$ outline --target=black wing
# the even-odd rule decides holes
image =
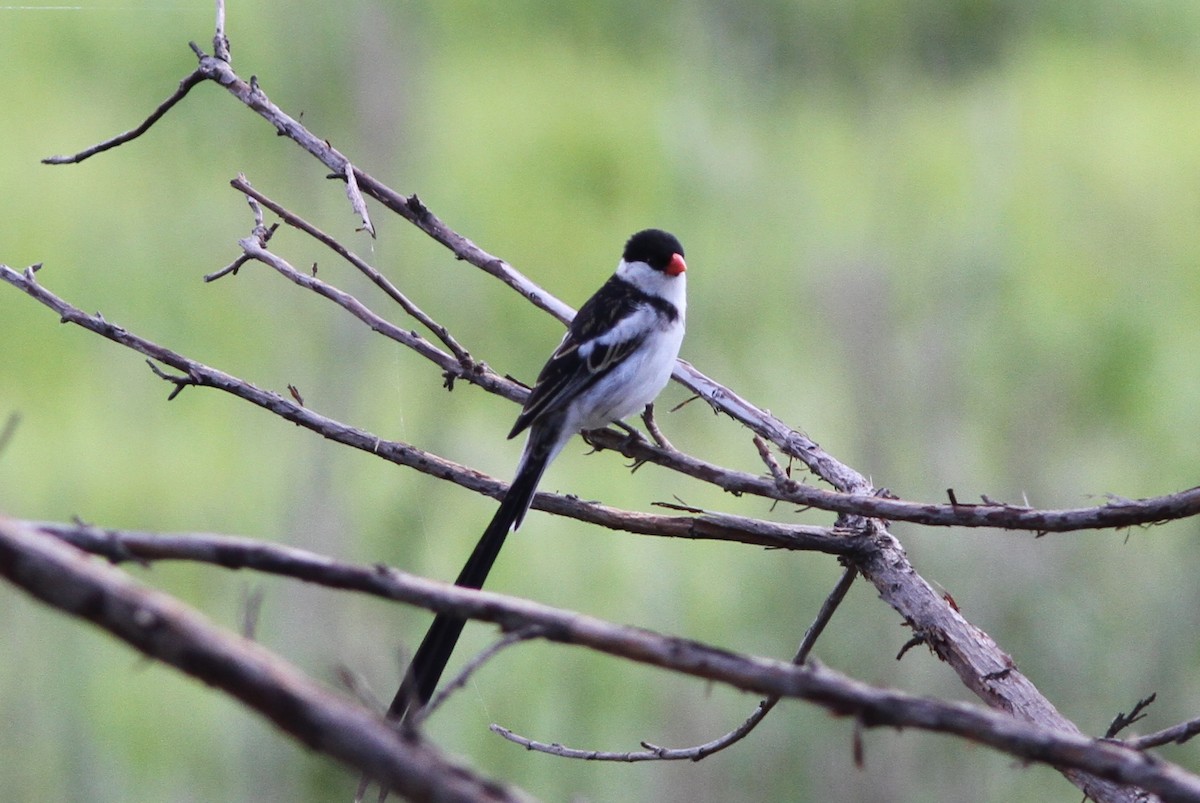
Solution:
[[[604,344],[595,343],[586,359],[579,354],[580,345],[593,341],[612,329],[616,324],[650,301],[649,297],[618,277],[613,276],[581,308],[572,322],[563,340],[542,369],[532,390],[508,437],[514,437],[544,415],[562,409],[562,401],[573,397],[600,379],[645,339],[645,331],[632,338]]]

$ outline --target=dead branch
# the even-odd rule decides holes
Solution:
[[[681,361],[674,375],[695,394],[755,433],[769,478],[728,470],[674,450],[663,437],[657,444],[629,439],[614,431],[594,433],[592,442],[734,491],[840,513],[839,528],[802,530],[726,516],[648,517],[540,493],[534,506],[633,531],[654,525],[657,534],[685,537],[721,537],[761,544],[771,540],[843,555],[850,568],[863,574],[912,629],[917,643],[924,643],[957,672],[963,683],[999,713],[925,700],[867,687],[815,665],[800,667],[738,656],[628,628],[616,634],[602,623],[576,614],[544,632],[548,639],[574,643],[773,696],[799,696],[852,716],[865,726],[889,725],[946,731],[1058,767],[1089,796],[1098,800],[1133,800],[1142,794],[1112,784],[1130,782],[1168,797],[1196,799],[1198,778],[1114,744],[1085,739],[1015,667],[1011,658],[918,575],[885,523],[892,519],[938,526],[993,527],[1043,532],[1135,526],[1196,515],[1200,510],[1200,487],[1145,500],[1113,500],[1102,506],[1069,510],[1039,510],[1000,503],[932,505],[900,500],[878,492],[863,475],[822,450],[814,440]],[[570,320],[570,308],[442,222],[414,195],[403,196],[351,164],[350,160],[272,103],[254,78],[244,82],[230,65],[222,5],[219,1],[215,57],[192,45],[200,64],[139,127],[70,157],[51,157],[50,163],[75,163],[140,136],[202,80],[213,80],[343,180],[352,209],[373,235],[365,199],[371,198],[403,217],[459,258],[497,278],[560,320]],[[153,367],[179,391],[191,385],[221,389],[322,435],[482,493],[497,495],[504,486],[491,478],[403,443],[387,442],[138,337],[98,316],[87,315],[41,287],[30,269],[22,273],[0,265],[0,276],[69,321],[135,350],[181,373],[175,377]],[[300,272],[267,248],[260,219],[253,236],[240,241],[246,257],[267,264],[289,280],[332,301],[369,326],[417,351],[443,369],[448,379],[461,377],[484,390],[519,401],[526,390],[480,365],[467,364],[451,345],[449,354],[426,339],[393,325],[338,288]],[[458,598],[451,593],[428,606],[515,627],[501,598],[481,593]],[[798,483],[775,464],[765,443],[802,462],[834,491]]]
[[[804,435],[681,360],[674,377],[710,404],[807,465],[813,473],[844,493],[836,494],[797,484],[787,501],[849,515],[941,526],[989,527],[1049,532],[1130,527],[1189,517],[1200,513],[1200,486],[1164,496],[1135,500],[1115,499],[1109,504],[1096,507],[1060,510],[1039,510],[1005,504],[951,505],[926,504],[873,496],[871,484],[858,472],[835,459]],[[275,127],[278,132],[298,144],[344,180],[350,172],[361,191],[376,199],[453,252],[454,256],[495,276],[540,308],[565,322],[573,316],[572,309],[521,274],[505,261],[486,252],[442,222],[415,195],[404,196],[351,165],[347,158],[272,103],[256,82],[242,80],[227,61],[207,55],[193,45],[200,61],[198,69],[183,80],[190,81],[197,75],[216,82]],[[135,137],[122,135],[68,157],[51,157],[45,161],[55,164],[75,163]],[[180,99],[182,95],[157,110],[134,131],[143,133]]]
[[[636,460],[651,462],[715,485],[734,494],[750,494],[858,517],[906,521],[936,526],[989,527],[1028,530],[1040,533],[1128,527],[1190,517],[1200,512],[1200,486],[1165,496],[1136,500],[1116,500],[1097,507],[1062,510],[1041,510],[1000,505],[941,505],[912,502],[876,495],[868,484],[864,492],[840,493],[805,485],[788,478],[783,482],[721,467],[698,458],[645,441],[632,440],[613,431],[588,433],[593,445],[620,452]],[[346,426],[321,426],[328,418],[289,415],[288,403],[276,394],[268,395],[228,375],[191,361],[108,323],[100,316],[90,316],[39,285],[31,268],[21,273],[0,263],[0,278],[59,313],[63,322],[74,323],[187,373],[190,384],[219,388],[264,407],[294,423],[311,428],[332,439],[341,441],[336,432]],[[241,241],[247,257],[262,261],[295,283],[338,303],[374,330],[409,347],[442,368],[445,376],[461,377],[487,391],[521,403],[529,390],[479,364],[469,369],[425,339],[386,321],[349,294],[298,270],[263,247],[252,237]],[[373,452],[384,442],[353,437],[341,442]],[[382,454],[387,459],[412,467],[420,466]],[[726,398],[734,394],[722,387],[718,395]],[[193,371],[209,378],[196,380]]]
[[[54,165],[79,163],[93,156],[131,141],[141,136],[187,95],[193,88],[209,78],[201,70],[197,69],[181,80],[175,92],[165,100],[140,124],[134,128],[72,155],[49,156],[41,161],[45,164]]]
[[[499,735],[528,749],[552,754],[560,757],[607,761],[628,762],[659,760],[681,760],[698,761],[727,748],[747,737],[781,700],[779,696],[771,696],[762,700],[751,715],[736,728],[706,743],[686,748],[667,748],[642,741],[643,751],[614,752],[568,748],[558,743],[548,744],[523,737],[504,727],[494,724],[490,728]],[[803,665],[820,635],[849,590],[858,572],[851,568],[846,570],[836,586],[824,602],[813,623],[806,631],[792,664]]]
[[[479,368],[465,348],[452,337],[446,327],[438,323],[416,305],[375,268],[337,240],[252,187],[243,174],[231,182],[232,187],[244,193],[269,209],[286,223],[323,244],[361,272],[402,308],[409,315],[435,334],[454,355],[464,367],[474,370]]]
[[[181,372],[181,376],[172,377],[155,368],[155,372],[176,386],[173,394],[186,385],[220,389],[332,440],[495,498],[501,495],[507,485],[487,475],[399,441],[389,441],[321,415],[295,401],[198,362],[112,324],[99,315],[89,315],[49,291],[34,279],[32,271],[21,273],[0,264],[0,279],[12,284],[59,314],[62,321],[76,324]],[[784,525],[731,515],[709,515],[697,517],[669,517],[629,512],[564,496],[539,491],[532,507],[559,515],[566,515],[613,529],[675,537],[744,541],[765,546],[820,550],[835,554],[849,554],[862,547],[862,541],[841,530],[801,525]],[[250,253],[272,260],[272,266],[294,273],[302,282],[310,279],[268,253],[251,246]],[[496,379],[496,393],[520,386],[491,374]],[[329,290],[329,295],[341,299],[341,291]],[[493,389],[490,382],[480,378],[480,385]],[[366,310],[356,301],[349,303],[357,309]],[[635,451],[644,447],[635,443],[629,447]]]
[[[1144,736],[1122,740],[1122,743],[1139,750],[1143,750],[1170,744],[1182,744],[1200,734],[1200,717]]]
[[[419,727],[452,695],[464,687],[471,676],[500,652],[512,646],[543,635],[541,628],[535,624],[508,632],[499,639],[466,662],[460,671],[452,678],[432,697],[428,703],[406,720],[409,727]]]
[[[353,768],[384,780],[407,796],[462,801],[517,801],[509,790],[447,761],[431,746],[401,735],[378,716],[335,696],[257,644],[215,627],[201,616],[165,594],[140,587],[119,570],[96,562],[76,549],[13,521],[0,518],[0,574],[38,599],[69,614],[90,621],[150,657],[170,665],[233,696],[309,748],[323,752]]]
[[[1122,784],[1132,784],[1172,799],[1200,799],[1200,779],[1171,764],[1115,743],[1027,723],[998,712],[964,704],[934,700],[869,686],[810,661],[803,666],[764,658],[740,655],[685,639],[675,638],[489,592],[473,591],[379,567],[377,574],[388,577],[396,599],[497,624],[506,632],[525,631],[558,643],[587,646],[597,651],[771,696],[803,698],[870,727],[916,728],[957,735],[1002,750],[1020,758],[1083,771]],[[71,547],[60,545],[16,521],[0,520],[0,573],[45,602],[93,622],[147,653],[229,692],[288,729],[295,717],[299,738],[404,791],[416,782],[404,774],[405,787],[392,779],[403,775],[387,763],[403,760],[388,751],[388,744],[411,746],[374,716],[335,698],[328,708],[308,709],[329,695],[254,644],[222,633],[163,594],[139,588],[118,571],[87,560]],[[382,744],[360,744],[362,730]],[[365,749],[369,758],[343,754]]]

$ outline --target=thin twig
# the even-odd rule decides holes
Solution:
[[[759,435],[753,435],[753,442],[762,460],[778,486],[784,488],[794,483],[772,454],[768,445]]]
[[[189,376],[180,376],[170,374],[164,371],[151,359],[146,359],[146,363],[154,374],[161,379],[174,385],[174,387],[166,400],[170,401],[174,400],[183,390],[186,387],[198,384],[198,382]]]
[[[241,254],[229,264],[224,267],[202,277],[205,283],[210,283],[231,274],[236,275],[241,267],[251,260],[250,256],[246,254]]]
[[[265,594],[262,586],[243,589],[242,612],[242,620],[241,635],[250,640],[255,640]]]
[[[570,748],[557,743],[544,743],[520,735],[495,723],[489,727],[499,735],[530,750],[549,753],[558,757],[613,762],[635,762],[656,760],[669,761],[683,760],[698,761],[727,748],[743,739],[752,732],[780,700],[780,696],[769,696],[761,701],[752,714],[736,728],[717,738],[703,744],[684,748],[667,748],[645,741],[641,743],[645,750],[616,752]],[[792,662],[796,665],[803,665],[820,635],[847,594],[857,574],[857,570],[852,567],[845,570],[841,578],[822,605],[814,621],[806,631]]]
[[[176,104],[184,98],[194,87],[208,78],[201,70],[197,69],[181,80],[175,92],[160,104],[139,126],[72,155],[57,155],[44,158],[41,163],[52,165],[79,163],[97,154],[126,143],[144,134]]]
[[[454,677],[440,689],[428,703],[410,714],[405,721],[411,727],[419,727],[454,693],[465,686],[471,676],[506,648],[544,635],[542,629],[535,625],[522,627],[507,633],[471,658]]]
[[[362,222],[361,230],[366,231],[373,239],[377,236],[370,218],[366,203],[358,186],[355,169],[348,160],[345,166],[344,180],[346,185],[345,189],[352,208],[359,216]]]
[[[1144,711],[1156,700],[1156,693],[1152,693],[1147,697],[1139,700],[1128,715],[1120,711],[1110,724],[1103,738],[1113,739],[1123,730],[1145,717]]]
[[[1200,515],[1200,486],[1163,497],[1111,503],[1102,507],[1065,510],[1037,510],[1005,505],[930,505],[874,496],[870,483],[863,475],[832,457],[808,437],[680,360],[674,377],[710,404],[777,446],[782,452],[803,461],[812,472],[844,493],[833,493],[802,485],[782,500],[844,514],[887,520],[900,520],[936,526],[991,527],[1046,532],[1126,527]],[[346,157],[273,104],[256,83],[243,81],[227,62],[207,56],[195,47],[200,63],[197,72],[219,84],[337,174],[351,170],[362,193],[376,199],[451,250],[455,256],[502,280],[536,305],[564,322],[573,318],[573,310],[500,259],[489,254],[442,222],[414,195],[405,197],[351,165]],[[878,584],[887,584],[887,578],[871,579]],[[119,145],[120,136],[107,142]]]
[[[270,227],[265,226],[262,210],[254,198],[248,196],[247,200],[253,214],[255,223],[252,229],[252,235],[257,241],[260,247],[265,248],[277,230],[279,223],[273,223]],[[228,265],[214,272],[204,275],[202,280],[206,283],[210,283],[231,274],[236,275],[241,267],[253,259],[249,254],[243,253],[236,258]]]
[[[216,13],[215,30],[213,43],[215,57],[227,63],[231,63],[230,44],[225,32],[226,13],[224,0],[216,0]]]
[[[858,574],[857,569],[851,566],[845,569],[842,576],[824,602],[812,624],[806,631],[796,654],[793,659],[793,663],[800,665],[806,663],[813,647],[847,594]]]
[[[257,237],[251,236],[238,241],[246,256],[270,267],[295,284],[332,301],[377,332],[409,348],[443,369],[443,374],[465,379],[492,392],[515,401],[523,401],[529,392],[523,386],[500,377],[481,364],[475,363],[463,349],[459,352],[467,356],[464,360],[446,353],[413,330],[402,328],[382,317],[352,295],[310,273],[298,270],[286,260],[264,247]]]
[[[1122,740],[1124,744],[1135,749],[1144,750],[1168,744],[1182,744],[1188,741],[1200,733],[1200,718],[1190,720],[1160,731],[1134,738]]]
[[[652,403],[647,405],[642,414],[642,420],[652,438],[660,448],[670,452],[676,452],[678,451],[669,441],[658,425],[655,416],[654,405]]]
[[[386,710],[386,705],[380,700],[362,674],[344,665],[338,665],[335,670],[338,681],[363,707],[382,716]]]
[[[735,729],[707,743],[688,748],[669,750],[642,743],[648,748],[656,752],[662,758],[678,758],[699,760],[722,750],[744,739],[765,718],[781,699],[777,696],[769,696],[760,701],[753,713]],[[848,567],[820,608],[816,617],[804,635],[792,662],[796,665],[802,665],[806,663],[813,647],[845,597],[857,576],[857,569]]]
[[[242,174],[230,182],[233,188],[255,199],[286,223],[322,243],[356,268],[394,301],[408,314],[428,329],[451,351],[461,364],[474,370],[476,363],[465,348],[451,335],[446,327],[438,323],[415,304],[378,270],[338,241],[309,222],[271,199],[253,187]]]

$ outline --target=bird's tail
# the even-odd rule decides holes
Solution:
[[[546,447],[531,440],[514,479],[490,522],[455,582],[458,587],[481,589],[509,532],[519,525],[531,502],[542,474],[560,447]],[[458,641],[466,620],[457,616],[443,613],[437,615],[417,650],[388,712],[389,719],[403,720],[408,713],[425,705],[431,697]]]

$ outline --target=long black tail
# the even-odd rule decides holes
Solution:
[[[531,447],[500,505],[455,582],[458,587],[481,589],[511,528],[519,524],[531,502],[541,477],[553,454],[548,449]],[[449,614],[438,614],[417,650],[388,712],[389,719],[403,720],[409,711],[422,707],[429,701],[453,652],[466,620]]]

